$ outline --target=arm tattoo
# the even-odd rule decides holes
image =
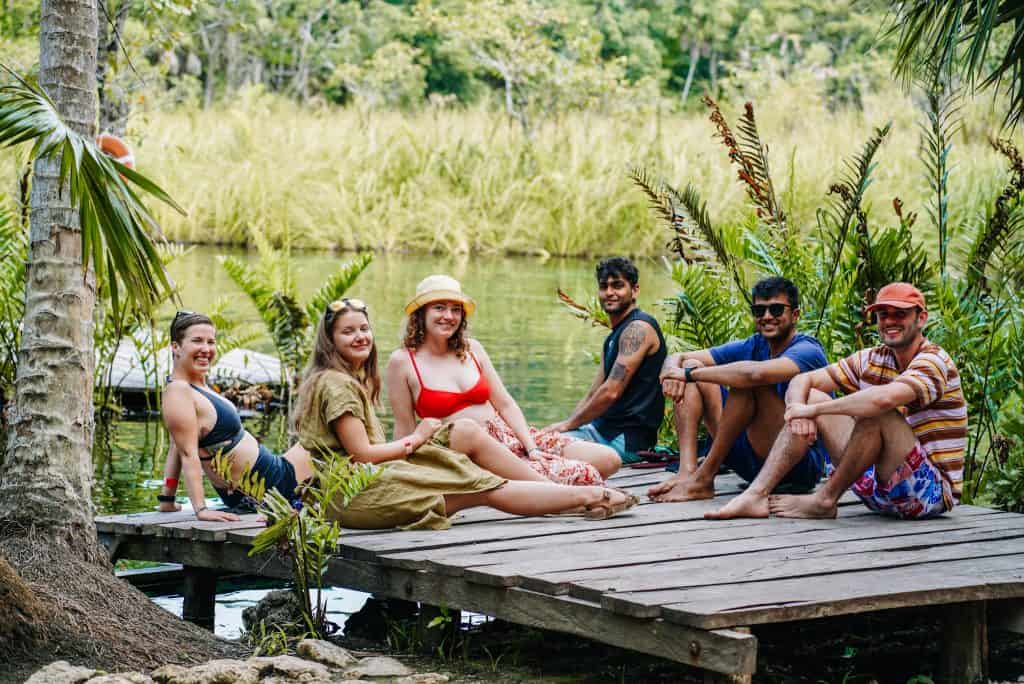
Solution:
[[[646,332],[642,323],[635,321],[628,325],[622,334],[619,340],[619,352],[624,355],[631,355],[637,352],[641,347],[646,338]]]
[[[616,362],[610,372],[609,377],[610,380],[623,381],[627,374],[627,368],[621,363],[617,361]]]

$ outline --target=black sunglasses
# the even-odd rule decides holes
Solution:
[[[795,308],[788,304],[776,303],[772,303],[770,304],[752,304],[750,307],[751,312],[754,317],[760,319],[767,311],[774,317],[778,317],[782,315],[787,308]]]
[[[195,315],[196,312],[189,310],[177,310],[173,320],[177,321],[176,320],[184,316]]]
[[[366,304],[363,300],[355,298],[343,298],[335,300],[328,304],[325,313],[325,324],[330,325],[338,314],[346,310],[354,310],[368,315],[368,308]]]

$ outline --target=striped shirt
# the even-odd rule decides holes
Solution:
[[[960,500],[967,432],[967,408],[961,389],[960,376],[954,363],[945,350],[926,339],[904,372],[899,371],[895,353],[885,345],[859,351],[827,367],[828,373],[836,384],[847,394],[874,386],[886,385],[894,381],[904,383],[913,389],[916,399],[900,409],[920,444],[925,455],[939,470],[949,482],[955,499]]]

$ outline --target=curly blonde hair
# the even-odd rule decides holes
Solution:
[[[426,327],[425,318],[427,305],[423,305],[408,316],[406,322],[406,328],[403,345],[407,349],[416,350],[424,344],[426,336]],[[465,359],[469,351],[468,319],[463,308],[463,314],[459,325],[455,332],[448,340],[448,350],[454,352],[460,361]]]

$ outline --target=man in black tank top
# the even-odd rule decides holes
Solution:
[[[577,405],[568,419],[548,426],[545,430],[565,432],[574,437],[610,446],[617,452],[625,464],[641,460],[635,452],[654,447],[664,412],[665,402],[659,379],[661,367],[666,357],[666,345],[658,323],[653,317],[637,308],[636,301],[639,290],[637,268],[625,257],[614,257],[601,261],[596,268],[599,297],[603,310],[608,314],[612,329],[603,346],[602,364],[588,393]]]

